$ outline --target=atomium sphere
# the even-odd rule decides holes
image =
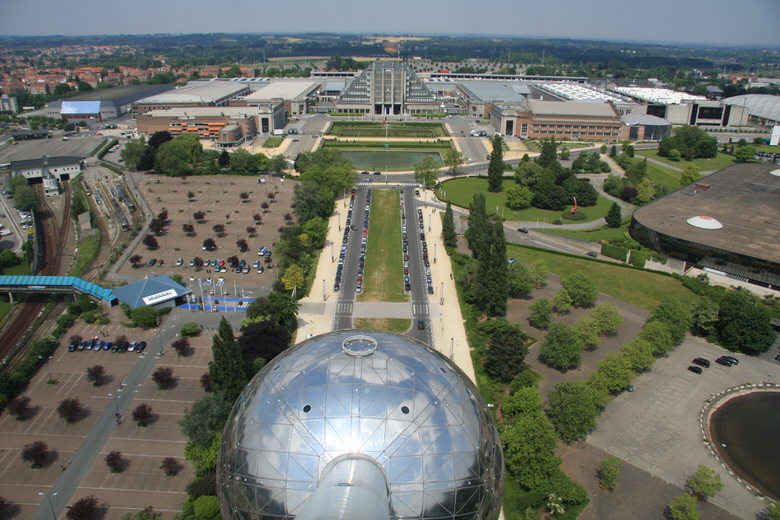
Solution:
[[[347,519],[373,520],[394,519],[422,519],[495,520],[499,515],[503,490],[503,457],[498,433],[474,385],[461,370],[438,352],[406,336],[381,331],[352,330],[328,333],[302,342],[268,363],[245,388],[234,407],[226,425],[218,457],[217,484],[224,519],[293,519],[302,520]]]

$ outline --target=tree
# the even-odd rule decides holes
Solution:
[[[120,155],[125,164],[132,169],[136,169],[141,158],[146,148],[146,145],[140,137],[139,139],[133,139],[126,143],[120,152]]]
[[[523,487],[533,489],[542,486],[557,470],[561,460],[554,454],[558,441],[553,424],[540,412],[521,415],[508,427],[501,434],[506,467],[510,474],[516,478]]]
[[[486,249],[477,256],[478,267],[477,271],[476,284],[474,291],[476,307],[489,316],[500,316],[506,313],[508,294],[507,278],[508,274],[508,264],[506,258],[506,243],[502,223],[498,221],[488,223],[485,234],[487,245]]]
[[[550,325],[552,321],[552,304],[547,298],[539,298],[530,306],[529,321],[538,328],[543,329],[547,329]]]
[[[613,352],[600,362],[597,370],[593,371],[587,380],[587,383],[594,393],[594,398],[596,405],[602,407],[606,405],[610,395],[614,395],[624,390],[631,382],[634,374],[632,369],[631,360],[622,352]]]
[[[610,336],[617,334],[619,328],[622,322],[622,318],[619,313],[617,306],[613,303],[604,303],[596,306],[589,315],[594,320],[598,334]]]
[[[616,485],[616,481],[622,467],[622,460],[614,456],[607,456],[601,460],[601,464],[598,471],[599,477],[599,482],[601,486],[609,490],[614,490]]]
[[[679,299],[671,298],[664,298],[653,312],[649,322],[661,322],[668,326],[674,345],[680,344],[683,340],[691,324],[691,311],[690,307]]]
[[[175,379],[173,375],[173,368],[169,367],[159,367],[154,371],[152,375],[152,379],[157,385],[159,389],[169,389],[173,387],[175,383]]]
[[[30,404],[31,400],[29,396],[20,396],[11,400],[8,406],[8,414],[15,417],[17,421],[22,421],[26,419],[31,409]]]
[[[489,229],[490,225],[490,221],[487,214],[484,194],[477,193],[472,196],[472,201],[469,206],[468,228],[464,235],[468,243],[469,248],[475,258],[479,258],[479,255],[486,250],[490,242],[490,234]]]
[[[200,224],[204,222],[205,216],[205,212],[201,211],[197,211],[193,213],[193,217],[196,221],[196,222]]]
[[[267,297],[259,297],[248,306],[246,315],[248,320],[257,321],[266,319],[285,327],[291,332],[297,328],[297,316],[300,305],[289,293],[275,291],[270,293]]]
[[[415,181],[426,188],[431,188],[436,182],[440,165],[429,155],[425,155],[422,160],[415,164],[414,168],[415,174]]]
[[[693,183],[701,179],[701,176],[699,168],[696,165],[692,164],[685,168],[681,174],[680,182],[680,186],[683,187]]]
[[[34,190],[31,186],[24,184],[16,187],[13,191],[15,199],[14,200],[14,208],[25,210],[32,210],[38,205],[38,198]]]
[[[289,347],[291,342],[291,333],[284,325],[277,323],[275,319],[269,317],[265,319],[261,318],[242,325],[241,334],[237,341],[248,372],[254,374],[255,360],[259,358],[268,362]]]
[[[67,423],[72,423],[77,420],[83,408],[83,406],[77,398],[66,398],[60,402],[57,408],[57,412],[59,416],[66,420]]]
[[[758,298],[745,291],[733,291],[726,294],[721,300],[718,314],[717,331],[718,340],[723,346],[753,354],[766,351],[775,341],[776,333],[772,330],[771,321],[771,314],[768,308],[761,303]]]
[[[215,224],[213,227],[213,231],[216,233],[218,237],[223,237],[225,234],[225,226],[222,224]]]
[[[102,515],[98,503],[98,499],[92,495],[82,498],[73,503],[67,511],[65,516],[70,520],[97,520]]]
[[[131,314],[131,318],[135,326],[147,329],[157,326],[159,316],[157,310],[150,306],[142,306],[132,309]]]
[[[238,247],[239,251],[243,253],[247,251],[248,249],[248,244],[246,240],[244,239],[241,239],[237,240],[236,245]]]
[[[121,452],[117,451],[111,451],[106,455],[105,460],[106,464],[112,473],[120,473],[124,468],[126,464],[126,459],[123,458]]]
[[[215,434],[223,429],[233,403],[226,401],[221,394],[210,393],[204,396],[194,403],[191,408],[185,411],[183,416],[179,423],[183,434],[195,445],[202,448],[207,448],[212,444]]]
[[[657,356],[664,355],[672,351],[676,343],[669,326],[666,322],[660,321],[654,321],[648,321],[640,332],[639,339],[646,341],[652,346],[652,353]]]
[[[507,282],[508,292],[509,296],[514,298],[527,297],[534,288],[528,269],[518,261],[508,266]]]
[[[138,267],[139,263],[143,260],[142,259],[141,255],[135,254],[136,255],[132,255],[129,259],[133,267]]]
[[[212,388],[217,392],[222,392],[227,400],[231,403],[237,398],[248,381],[240,349],[235,340],[232,328],[223,315],[220,322],[217,334],[213,337],[212,344],[213,359],[209,364],[209,372],[211,376]]]
[[[452,148],[450,148],[443,153],[443,159],[444,163],[449,169],[452,175],[456,175],[459,171],[461,166],[465,163],[465,156],[460,152]]]
[[[192,237],[196,235],[195,229],[193,225],[187,223],[182,225],[182,230],[188,237]]]
[[[648,341],[636,338],[621,349],[628,365],[634,372],[639,373],[644,371],[650,368],[655,359],[653,355],[653,345]]]
[[[691,477],[687,479],[686,484],[691,493],[703,501],[713,496],[722,490],[723,486],[720,477],[716,471],[703,465],[699,465],[697,469]]]
[[[159,245],[157,240],[156,239],[153,235],[146,235],[143,240],[142,243],[150,250],[154,250],[158,249]]]
[[[209,495],[205,495],[195,499],[193,509],[195,513],[195,517],[199,520],[218,520],[221,518],[219,501],[216,496]]]
[[[136,422],[138,426],[144,427],[148,425],[152,417],[152,408],[149,404],[145,403],[141,403],[133,410],[132,415],[132,419]]]
[[[565,371],[571,368],[575,368],[580,365],[582,346],[579,341],[578,335],[574,329],[561,322],[553,322],[549,327],[548,332],[543,343],[540,348],[540,353],[546,364],[561,371]]]
[[[574,327],[577,333],[579,340],[585,349],[592,350],[590,349],[595,349],[599,342],[599,336],[597,326],[594,320],[591,318],[586,317],[579,320],[575,323]]]
[[[745,163],[743,162],[748,162],[752,161],[755,153],[755,148],[751,146],[744,146],[738,148],[735,154],[735,158],[736,162]]]
[[[650,177],[644,177],[641,181],[636,187],[637,191],[636,199],[640,204],[644,204],[652,200],[655,195],[655,190],[649,178]]]
[[[457,234],[455,229],[454,218],[451,203],[447,202],[442,223],[442,230],[444,245],[449,248],[455,248],[457,245]]]
[[[166,476],[175,476],[181,468],[180,464],[175,458],[171,457],[165,457],[162,462],[160,468]]]
[[[673,520],[699,520],[698,504],[696,498],[688,494],[683,494],[676,497],[669,505],[669,513],[672,519]]]
[[[86,371],[87,375],[87,380],[93,383],[93,386],[100,386],[103,382],[106,375],[106,372],[104,367],[100,365],[93,365],[95,366],[88,367]]]
[[[496,134],[492,139],[492,144],[493,148],[490,157],[488,168],[488,192],[498,192],[502,191],[502,180],[504,171],[503,150],[503,140],[500,135]]]
[[[256,156],[243,148],[239,148],[229,154],[229,164],[233,172],[242,173],[256,173],[259,167],[259,163]]]
[[[490,320],[488,330],[488,338],[484,364],[485,372],[491,377],[508,384],[512,379],[524,366],[524,359],[528,352],[525,342],[526,337],[521,328],[516,324],[512,324],[501,317],[500,319]]]
[[[217,249],[217,247],[216,242],[211,238],[207,238],[209,239],[205,239],[202,246],[204,250],[209,251],[213,251]]]
[[[608,227],[613,228],[617,228],[621,226],[622,220],[621,207],[617,202],[613,202],[605,218]]]
[[[531,203],[533,198],[533,194],[529,188],[519,184],[516,184],[509,187],[506,192],[506,206],[511,209],[516,210],[522,210],[531,207]]]
[[[539,259],[532,262],[530,268],[529,272],[529,276],[534,288],[539,288],[545,285],[548,274],[547,270],[547,266],[543,260]]]
[[[231,161],[230,152],[229,154],[227,150],[223,150],[220,155],[217,162],[219,167],[223,169],[230,167]]]
[[[176,351],[177,355],[182,356],[186,355],[190,349],[190,345],[189,341],[185,338],[180,338],[172,342],[171,347]]]
[[[205,373],[201,375],[200,379],[199,379],[201,386],[205,392],[212,392],[211,377],[209,373],[205,371]]]
[[[539,157],[537,159],[537,163],[543,168],[553,168],[559,164],[557,158],[557,144],[554,137],[550,139],[543,139],[541,142],[541,149]]]
[[[31,462],[31,468],[36,469],[40,468],[45,464],[49,454],[47,442],[39,441],[34,441],[33,443],[25,445],[21,453],[22,459],[25,461]]]
[[[249,237],[253,237],[255,236],[257,231],[256,227],[251,226],[247,226],[249,227],[246,227],[246,232],[248,233]]]
[[[706,297],[700,300],[694,307],[691,313],[692,327],[693,333],[699,336],[708,336],[715,333],[718,321],[720,307],[718,303]]]
[[[581,271],[577,271],[561,280],[562,286],[570,296],[573,304],[578,307],[587,307],[593,304],[597,300],[598,292],[594,282],[589,278],[587,274]]]
[[[550,391],[547,402],[551,421],[563,440],[567,442],[572,442],[580,438],[584,438],[595,425],[598,412],[594,399],[593,393],[590,387],[582,381],[567,381],[558,384]]]
[[[284,285],[285,290],[291,291],[297,288],[302,288],[305,282],[305,274],[302,267],[292,263],[285,271],[281,279]]]
[[[564,314],[569,312],[571,308],[573,302],[571,297],[566,289],[560,289],[554,296],[552,302],[552,307],[555,312],[560,314]]]
[[[182,176],[192,174],[193,166],[199,159],[202,153],[202,148],[197,135],[186,133],[178,135],[171,140],[162,144],[159,148],[155,156],[155,168],[165,174],[173,176]]]

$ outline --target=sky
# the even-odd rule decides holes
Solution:
[[[221,32],[234,33],[315,32],[411,35],[440,34],[468,34],[704,44],[780,46],[780,0],[394,0],[390,1],[370,0],[0,0],[0,35],[67,35],[172,33],[177,34]]]

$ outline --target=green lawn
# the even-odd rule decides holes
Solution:
[[[567,142],[561,143],[559,140],[558,144],[567,149],[572,150],[597,146],[601,146],[601,143],[593,142]],[[529,151],[537,152],[541,152],[541,142],[534,140],[525,140],[524,143]]]
[[[335,135],[354,137],[391,137],[438,137],[447,135],[446,131],[441,123],[428,123],[424,122],[404,123],[385,123],[366,122],[338,121],[333,123],[327,133]]]
[[[709,171],[718,170],[730,165],[735,164],[734,158],[730,155],[719,152],[716,157],[709,159],[696,159],[692,161],[688,161],[682,160],[677,162],[671,161],[664,157],[658,156],[658,150],[638,150],[634,153],[638,156],[653,158],[675,168],[684,169],[692,163],[702,171]]]
[[[401,302],[409,301],[403,289],[403,266],[400,211],[399,213],[400,197],[398,190],[373,190],[368,234],[363,291],[357,295],[359,301],[378,301]],[[353,232],[352,240],[361,240],[360,229]]]
[[[398,333],[403,333],[411,327],[411,319],[389,318],[357,318],[352,321],[355,328],[359,328],[380,330]]]
[[[274,148],[279,147],[282,143],[284,138],[282,137],[269,137],[263,142],[262,146],[265,148]]]
[[[653,183],[667,186],[674,191],[680,187],[679,182],[682,173],[648,161],[647,164],[647,170],[648,176]]]
[[[71,275],[76,276],[82,275],[89,267],[96,257],[100,243],[100,234],[95,234],[86,237],[81,240],[79,244],[79,248],[77,258],[71,271]]]
[[[626,268],[600,261],[572,257],[551,252],[532,249],[507,243],[507,255],[526,263],[540,259],[544,261],[549,271],[563,277],[577,271],[584,271],[595,283],[599,291],[651,311],[665,297],[673,297],[690,304],[694,303],[698,300],[697,296],[672,277],[646,271]]]
[[[561,218],[561,214],[569,209],[561,211],[555,211],[532,208],[518,211],[506,208],[505,203],[506,198],[504,192],[496,193],[487,193],[487,179],[470,177],[445,181],[436,192],[437,196],[444,201],[448,201],[457,206],[467,208],[472,200],[475,193],[484,193],[486,200],[486,208],[488,213],[497,214],[506,220],[544,221],[548,223]],[[581,221],[569,221],[563,220],[564,223],[582,223],[592,221],[605,216],[611,205],[611,201],[600,196],[596,206],[588,207],[582,207],[577,211],[583,213],[589,217]],[[504,188],[509,188],[515,181],[505,178],[503,182]]]
[[[749,144],[749,146],[753,146],[756,150],[757,151],[780,153],[780,145],[771,145],[765,144],[759,145]]]

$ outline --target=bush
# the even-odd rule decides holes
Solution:
[[[187,338],[188,337],[194,337],[200,335],[200,327],[199,323],[195,322],[188,322],[181,327],[179,332],[180,336]]]
[[[625,261],[627,255],[628,249],[618,246],[610,244],[601,244],[601,254],[608,257],[622,261]]]
[[[598,471],[599,477],[599,482],[601,486],[612,491],[615,488],[618,475],[622,466],[622,462],[619,458],[612,456],[608,456],[601,460],[601,465]]]
[[[216,495],[216,479],[214,474],[196,478],[187,485],[186,490],[187,494],[195,499],[204,495]]]

